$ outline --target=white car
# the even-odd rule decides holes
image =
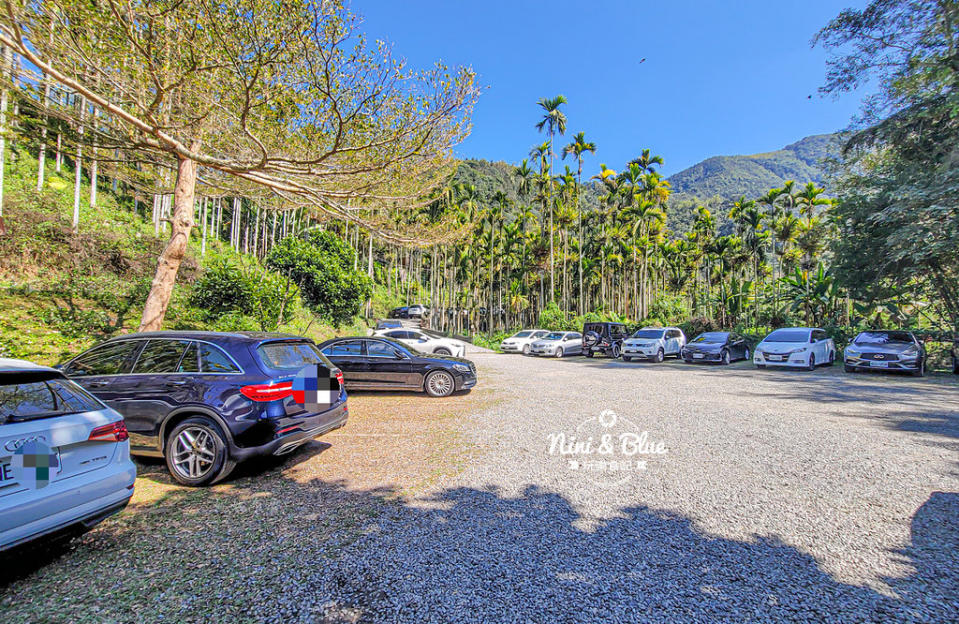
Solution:
[[[129,436],[122,416],[56,370],[20,360],[0,359],[0,552],[47,535],[66,535],[89,529],[105,518],[122,510],[133,495],[136,470],[130,458]]]
[[[464,357],[466,353],[466,343],[461,341],[427,333],[421,330],[410,328],[400,328],[376,331],[373,335],[382,337],[391,338],[422,352],[440,355],[450,355],[460,357]]]
[[[682,330],[674,327],[659,328],[647,327],[637,331],[623,342],[622,349],[622,359],[628,362],[635,358],[651,360],[657,362],[662,362],[666,356],[671,356],[681,357],[682,350],[686,343],[686,338]]]
[[[414,304],[409,306],[407,310],[408,316],[411,318],[420,318],[429,315],[429,308],[421,304]]]
[[[578,354],[582,354],[582,334],[578,332],[551,332],[544,337],[533,342],[530,346],[530,355],[542,355],[562,358],[565,355]]]
[[[504,340],[500,345],[500,349],[506,353],[522,353],[525,355],[529,355],[531,343],[546,337],[550,333],[548,330],[536,329],[526,329],[518,332],[512,336]]]
[[[816,328],[795,327],[776,329],[755,347],[753,360],[757,367],[776,366],[813,370],[817,365],[831,364],[836,360],[836,348],[833,340],[829,338],[824,330]]]

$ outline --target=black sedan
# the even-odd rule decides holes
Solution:
[[[405,319],[410,318],[409,307],[405,306],[401,307],[398,307],[391,310],[387,316],[391,319]]]
[[[739,359],[749,359],[751,354],[749,345],[745,338],[735,333],[729,332],[706,332],[697,336],[684,347],[681,353],[682,358],[688,363],[699,362],[709,362],[726,364]]]
[[[427,355],[393,340],[376,337],[347,337],[328,340],[320,345],[321,352],[343,372],[347,389],[370,390],[398,390],[421,391],[435,397],[447,396],[457,391],[468,390],[475,386],[477,380],[475,366],[469,360],[451,356]]]
[[[875,370],[908,372],[916,376],[925,375],[926,351],[922,342],[918,340],[912,332],[904,331],[866,331],[860,333],[846,348],[844,354],[844,370],[851,373],[861,370]]]

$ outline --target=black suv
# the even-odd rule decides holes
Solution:
[[[132,454],[164,457],[174,479],[186,485],[197,486],[212,484],[226,477],[237,462],[256,455],[284,455],[315,438],[346,423],[348,413],[342,375],[311,340],[290,335],[249,332],[162,331],[126,335],[103,342],[62,365],[62,372],[122,415],[129,432]],[[315,412],[294,400],[293,379],[299,371],[310,364],[322,364],[333,371],[341,385],[338,398],[326,408]]]
[[[624,323],[604,322],[591,322],[584,325],[583,329],[582,352],[587,357],[593,357],[594,353],[598,353],[619,359],[623,342],[629,334]]]

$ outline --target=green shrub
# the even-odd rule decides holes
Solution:
[[[700,334],[705,332],[720,331],[721,329],[720,325],[712,319],[700,316],[692,318],[678,326],[690,340]]]
[[[538,321],[538,327],[550,330],[558,331],[567,329],[567,319],[566,315],[555,302],[550,302],[540,313]]]
[[[354,250],[345,242],[330,232],[312,230],[301,237],[290,236],[282,240],[271,250],[266,259],[266,265],[294,281],[299,287],[305,303],[322,317],[338,326],[349,321],[358,313],[360,305],[372,295],[372,286],[369,278],[364,273],[353,270]]]
[[[178,324],[194,325],[199,323],[220,331],[258,330],[273,331],[293,318],[298,289],[292,281],[268,270],[256,263],[244,265],[228,258],[215,258],[195,283],[187,303],[199,313],[185,313]]]

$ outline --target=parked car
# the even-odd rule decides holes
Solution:
[[[379,320],[375,327],[373,331],[399,328],[403,327],[402,321],[394,319],[392,320]]]
[[[324,364],[340,375],[311,340],[290,335],[252,332],[165,331],[126,335],[104,342],[68,361],[62,368],[64,373],[125,417],[134,454],[163,457],[172,476],[180,483],[191,486],[209,485],[226,477],[238,462],[257,455],[283,455],[325,433],[345,425],[348,416],[346,392],[341,388],[337,401],[328,408],[314,413],[292,399],[292,378],[310,364]]]
[[[537,340],[546,337],[550,332],[546,330],[537,329],[521,330],[509,338],[502,341],[500,348],[503,352],[510,353],[522,353],[527,356],[530,351],[530,345]]]
[[[561,358],[565,355],[572,355],[582,353],[582,335],[578,332],[553,332],[540,339],[533,342],[530,346],[530,354],[550,356]]]
[[[605,322],[592,322],[584,324],[582,344],[582,353],[587,357],[592,357],[598,353],[616,358],[620,356],[622,345],[628,334],[625,325],[621,323]]]
[[[331,339],[321,344],[320,348],[324,355],[343,371],[347,389],[378,390],[404,390],[424,392],[435,397],[445,397],[457,391],[470,390],[477,382],[475,365],[469,360],[447,355],[441,356],[422,353],[397,341],[380,337],[348,337]]]
[[[674,327],[661,328],[648,327],[638,330],[622,343],[622,357],[624,361],[630,361],[634,358],[651,360],[657,362],[661,362],[668,356],[680,357],[682,350],[686,343],[686,338],[682,330]]]
[[[422,330],[410,328],[402,328],[402,329],[382,330],[374,332],[374,336],[389,338],[410,346],[421,352],[462,357],[466,355],[466,343],[461,341],[429,333]]]
[[[832,339],[828,337],[824,330],[816,328],[795,327],[774,330],[755,347],[753,360],[757,367],[776,366],[814,370],[816,366],[824,364],[832,365],[836,357],[836,348]]]
[[[401,307],[393,308],[388,315],[388,318],[393,319],[401,319],[410,318],[409,312],[409,308],[405,306]]]
[[[421,318],[429,315],[429,309],[425,306],[421,304],[415,304],[408,307],[407,313],[410,318]]]
[[[742,359],[749,360],[751,353],[747,340],[741,335],[731,332],[705,332],[697,336],[682,349],[682,357],[687,363],[700,362],[717,362],[725,364]]]
[[[925,346],[909,331],[880,331],[863,331],[844,349],[844,371],[849,372],[856,372],[860,370],[880,370],[908,372],[916,376],[924,376],[927,356]]]
[[[136,470],[130,458],[130,445],[123,417],[68,379],[59,371],[20,360],[0,359],[0,551],[46,536],[75,534],[88,530],[104,519],[126,507],[133,493]],[[14,470],[15,455],[25,465],[28,452],[38,467],[31,472]]]

